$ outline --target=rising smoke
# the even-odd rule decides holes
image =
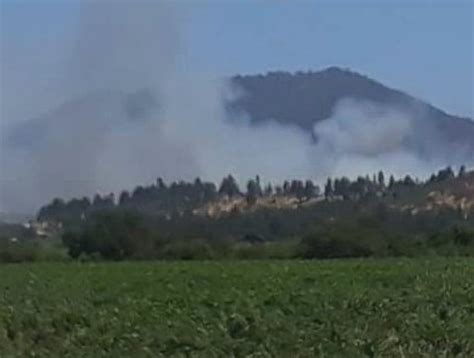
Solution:
[[[114,192],[154,181],[159,175],[166,180],[192,179],[196,177],[216,181],[231,172],[242,180],[260,174],[265,180],[276,181],[293,178],[311,178],[322,181],[328,176],[373,173],[381,168],[400,176],[408,172],[421,176],[447,163],[458,164],[465,156],[451,160],[440,155],[431,156],[436,146],[425,138],[427,131],[418,132],[420,124],[407,113],[366,103],[344,101],[339,104],[331,118],[316,125],[314,131],[317,143],[303,130],[269,121],[259,125],[252,125],[248,118],[230,118],[223,103],[239,93],[226,80],[215,80],[186,64],[186,45],[180,38],[180,24],[186,17],[171,5],[143,2],[83,1],[75,38],[60,51],[55,51],[61,66],[51,66],[50,71],[64,71],[52,85],[57,96],[43,97],[39,90],[33,103],[40,103],[39,109],[49,108],[42,116],[2,129],[0,210],[31,211],[52,198],[90,195],[96,192]],[[2,83],[2,92],[19,85],[12,82]],[[35,73],[26,83],[34,89]],[[2,110],[2,123],[7,115]]]
[[[474,163],[474,157],[470,148],[465,148],[457,143],[448,143],[430,119],[410,108],[403,109],[386,106],[364,101],[356,101],[352,99],[346,99],[340,101],[335,107],[333,115],[328,120],[317,123],[314,127],[314,133],[319,140],[314,149],[314,157],[319,159],[319,172],[324,176],[353,176],[365,173],[373,173],[381,169],[398,177],[409,174],[420,178],[424,178],[438,169],[447,165],[457,166]]]

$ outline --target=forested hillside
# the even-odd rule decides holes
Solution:
[[[155,217],[164,217],[169,219],[174,217],[193,216],[222,217],[231,214],[241,214],[267,209],[296,209],[320,204],[324,202],[334,202],[363,203],[380,202],[402,211],[410,209],[414,211],[430,211],[447,207],[468,212],[474,204],[474,172],[469,172],[462,166],[457,174],[449,166],[423,182],[408,175],[397,180],[393,176],[387,177],[382,171],[372,175],[360,176],[353,180],[346,177],[328,179],[322,189],[310,180],[299,180],[285,181],[279,184],[262,183],[259,176],[253,179],[248,180],[244,189],[240,188],[238,183],[232,175],[223,178],[219,186],[211,182],[204,182],[197,178],[192,182],[174,182],[167,184],[160,178],[153,184],[146,186],[137,186],[132,192],[122,191],[117,199],[113,193],[106,195],[97,194],[91,199],[86,197],[73,199],[66,201],[58,197],[38,211],[38,221],[77,222],[85,219],[93,212],[116,208],[135,211]]]
[[[270,72],[265,75],[240,75],[232,78],[233,83],[243,91],[242,95],[229,104],[229,108],[237,112],[242,111],[248,114],[250,119],[255,122],[274,120],[284,124],[295,125],[311,131],[314,124],[331,117],[338,102],[344,99],[349,98],[365,102],[367,101],[408,112],[418,119],[432,121],[446,137],[457,142],[469,144],[474,149],[474,124],[472,120],[451,115],[429,104],[419,100],[401,91],[390,88],[368,77],[352,71],[335,67],[331,67],[325,70],[317,72]]]
[[[230,175],[224,178],[219,186],[196,179],[193,183],[181,182],[166,183],[159,178],[153,185],[136,187],[131,193],[124,191],[116,199],[113,194],[65,201],[57,198],[38,212],[38,221],[56,230],[50,237],[62,237],[62,241],[72,257],[95,254],[107,259],[200,258],[221,258],[226,257],[249,258],[273,257],[278,258],[311,257],[407,256],[432,254],[467,255],[474,253],[474,171],[467,171],[463,166],[456,172],[448,167],[432,175],[427,181],[420,181],[409,176],[398,179],[380,172],[375,175],[361,176],[353,180],[346,178],[329,178],[321,189],[310,180],[286,181],[280,184],[263,184],[258,176],[248,181],[244,189],[240,188],[237,181]]]

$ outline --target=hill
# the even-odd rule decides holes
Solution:
[[[293,74],[286,72],[270,72],[265,75],[239,75],[232,78],[232,83],[242,90],[243,94],[228,104],[229,109],[236,112],[245,112],[254,123],[265,121],[271,119],[283,124],[296,125],[306,130],[311,131],[315,123],[331,117],[338,102],[346,98],[370,102],[400,110],[411,114],[420,121],[430,121],[434,126],[437,132],[441,134],[442,140],[464,144],[474,151],[474,123],[471,119],[450,115],[429,104],[419,100],[401,91],[390,88],[368,77],[352,71],[333,67],[317,72],[298,72]]]
[[[270,72],[265,75],[238,75],[231,78],[231,82],[241,94],[226,103],[226,109],[231,113],[245,113],[249,118],[251,123],[257,124],[266,121],[276,121],[282,124],[298,126],[310,132],[315,124],[331,117],[338,103],[345,99],[352,99],[397,109],[412,116],[419,121],[429,123],[432,133],[438,140],[447,143],[455,143],[460,147],[465,146],[474,153],[474,120],[447,114],[442,110],[402,92],[388,87],[368,77],[355,72],[334,67],[317,72]],[[100,133],[120,125],[127,121],[137,121],[147,117],[158,104],[148,90],[141,90],[128,94],[115,91],[107,91],[91,93],[79,98],[72,99],[46,114],[21,124],[5,136],[7,144],[29,146],[45,138],[45,133],[55,127],[54,132],[61,131],[61,127],[68,126],[88,133],[92,131]]]
[[[225,197],[208,203],[194,210],[193,214],[211,217],[218,217],[236,213],[244,214],[253,213],[259,210],[295,210],[327,205],[327,201],[337,201],[346,202],[349,207],[351,202],[360,202],[360,209],[371,207],[374,203],[386,205],[395,211],[408,212],[413,215],[421,213],[435,214],[445,209],[456,210],[462,213],[465,219],[474,212],[474,170],[461,175],[439,180],[434,176],[424,183],[406,184],[404,179],[390,187],[373,187],[374,192],[365,198],[355,191],[351,193],[350,189],[345,199],[339,192],[330,199],[319,196],[309,198],[305,197],[299,198],[295,194],[263,196],[258,198],[251,205],[244,196],[229,198]],[[356,181],[351,184],[355,188]]]
[[[423,183],[408,176],[398,180],[391,176],[387,181],[382,171],[377,176],[361,176],[354,180],[343,177],[328,179],[323,193],[310,181],[292,180],[281,185],[261,187],[259,177],[249,180],[246,191],[242,193],[232,176],[225,177],[218,189],[214,184],[196,179],[193,183],[179,182],[168,184],[159,179],[156,184],[136,188],[132,193],[122,192],[117,202],[112,194],[104,197],[96,195],[93,200],[85,198],[66,201],[57,199],[40,209],[34,228],[51,228],[56,230],[41,234],[36,230],[37,236],[56,238],[60,236],[72,257],[77,257],[83,253],[100,253],[105,259],[144,258],[202,258],[231,256],[248,257],[258,256],[287,258],[291,257],[320,258],[415,255],[422,255],[433,252],[445,255],[470,255],[474,246],[474,173],[461,169],[457,175],[448,166]],[[262,250],[248,252],[245,247],[265,244]]]
[[[460,211],[466,219],[470,212],[474,211],[474,170],[460,177],[453,178],[443,181],[429,183],[423,187],[418,188],[418,192],[407,200],[398,203],[398,207],[403,210],[410,210],[414,214],[421,212],[437,211],[448,208]]]
[[[149,186],[138,186],[131,192],[123,191],[117,201],[113,194],[104,196],[96,195],[92,200],[85,198],[67,201],[56,199],[41,208],[37,216],[40,221],[56,221],[70,223],[81,221],[99,211],[105,210],[122,209],[135,211],[151,217],[168,220],[185,221],[190,218],[197,217],[210,220],[232,216],[247,216],[258,212],[275,211],[287,212],[293,211],[297,214],[305,210],[317,210],[322,218],[334,217],[334,208],[338,208],[346,212],[377,212],[380,205],[399,213],[407,212],[411,215],[422,213],[434,215],[444,210],[452,210],[458,212],[465,218],[474,216],[474,171],[461,170],[457,176],[449,167],[431,176],[431,178],[423,182],[413,179],[409,176],[396,180],[392,177],[387,181],[382,171],[376,176],[360,176],[352,181],[346,177],[329,179],[324,188],[324,192],[310,180],[304,181],[298,180],[286,181],[280,185],[269,185],[262,189],[259,177],[248,180],[247,191],[241,191],[235,179],[231,176],[224,178],[219,188],[212,182],[202,182],[199,178],[192,182],[183,181],[166,184],[160,177],[156,183]]]
[[[295,73],[276,72],[263,75],[233,77],[232,82],[242,94],[224,104],[230,116],[223,118],[219,91],[215,104],[220,108],[214,120],[207,122],[215,113],[199,102],[201,97],[188,97],[182,93],[174,93],[172,102],[179,107],[193,107],[170,117],[165,115],[166,101],[149,90],[139,90],[132,93],[111,90],[92,92],[65,102],[41,116],[21,123],[2,135],[2,169],[5,186],[1,192],[1,200],[8,209],[28,212],[54,197],[76,197],[98,191],[117,191],[141,182],[147,182],[160,175],[168,179],[191,179],[195,174],[212,179],[231,172],[240,176],[259,174],[270,180],[300,175],[323,181],[329,175],[350,175],[382,169],[398,176],[408,172],[421,177],[442,166],[474,165],[474,122],[466,118],[456,117],[399,91],[391,89],[359,73],[333,67],[319,72]],[[339,112],[348,99],[376,108],[376,114],[355,108]],[[229,125],[230,118],[241,119],[250,117],[250,125],[237,126]],[[274,121],[283,126],[258,125]],[[391,115],[393,109],[404,113]],[[200,119],[204,125],[195,126]],[[208,153],[216,156],[211,161]]]

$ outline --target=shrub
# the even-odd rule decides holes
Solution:
[[[62,261],[66,259],[63,249],[37,242],[14,242],[2,241],[0,244],[0,262],[5,263],[16,263],[38,261]]]
[[[385,256],[387,253],[387,243],[384,239],[385,234],[375,221],[370,221],[370,224],[364,220],[359,219],[354,221],[337,221],[325,223],[319,226],[309,234],[303,237],[299,246],[299,256],[306,258],[319,258],[323,259],[338,258],[363,257],[374,256]]]
[[[64,233],[62,240],[72,258],[77,258],[84,254],[87,255],[98,254],[105,259],[114,260],[120,260],[128,258],[151,258],[154,254],[156,241],[151,232],[144,223],[143,217],[136,213],[125,211],[114,210],[110,211],[99,212],[87,221],[79,231],[75,232],[70,231]]]
[[[464,228],[459,227],[455,227],[453,230],[453,238],[454,242],[456,245],[465,246],[469,246],[474,245],[474,231],[471,231]]]
[[[250,260],[267,258],[266,257],[265,246],[263,245],[240,244],[239,244],[237,244],[234,248],[234,257],[238,259]]]
[[[0,247],[0,262],[7,263],[16,263],[33,261],[37,260],[38,256],[38,247],[35,245],[16,242],[15,243],[3,242]]]
[[[172,241],[164,245],[161,252],[160,252],[159,256],[165,259],[176,260],[206,260],[216,258],[216,255],[211,245],[203,240],[197,239],[190,239],[188,240],[178,240]]]
[[[305,258],[317,258],[324,259],[339,258],[362,257],[372,256],[374,253],[370,246],[358,241],[339,234],[331,233],[322,234],[316,233],[305,236],[302,240],[301,251],[301,256]]]

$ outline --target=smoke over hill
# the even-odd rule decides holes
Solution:
[[[407,172],[422,176],[447,164],[473,163],[474,125],[466,120],[450,116],[399,92],[393,91],[359,75],[335,69],[309,74],[285,74],[216,80],[186,66],[186,44],[181,41],[179,30],[183,15],[175,6],[150,3],[117,3],[84,1],[78,26],[68,45],[56,53],[61,67],[50,68],[51,74],[61,70],[61,80],[54,84],[59,95],[53,98],[38,93],[35,102],[49,109],[41,115],[3,129],[1,149],[1,208],[11,210],[31,210],[55,196],[67,197],[114,191],[153,181],[158,175],[167,180],[190,179],[199,176],[215,181],[230,172],[243,179],[259,174],[268,181],[295,177],[321,180],[331,175],[352,175],[384,169],[399,176]],[[9,83],[4,82],[1,91],[8,91]],[[30,83],[34,87],[35,73]]]

